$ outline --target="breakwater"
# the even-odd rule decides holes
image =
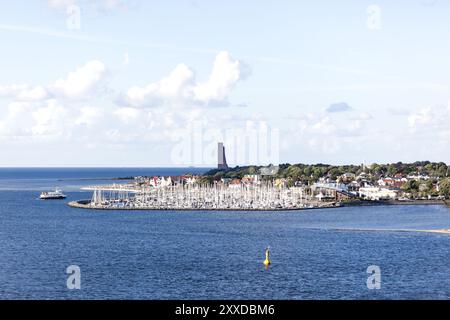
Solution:
[[[137,210],[144,211],[162,211],[166,210],[187,211],[289,211],[308,210],[317,209],[334,208],[343,207],[338,203],[324,203],[317,206],[310,206],[291,208],[259,208],[261,209],[253,208],[246,209],[240,208],[224,208],[220,209],[214,208],[179,208],[157,207],[137,207],[115,206],[94,205],[90,200],[79,200],[77,201],[72,201],[68,203],[68,206],[75,208],[83,209],[100,210],[126,210],[133,211]]]

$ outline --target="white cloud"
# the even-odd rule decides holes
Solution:
[[[0,86],[0,96],[8,97],[12,97],[16,100],[23,101],[34,101],[43,100],[49,97],[49,93],[48,93],[47,89],[42,86],[38,86],[32,87],[28,85],[8,85],[6,86]]]
[[[32,126],[34,122],[33,118],[31,117],[31,113],[33,109],[33,105],[29,102],[12,102],[7,106],[7,110],[2,112],[0,119],[0,138],[2,136],[11,138],[21,136],[26,136],[30,135]]]
[[[75,123],[77,125],[84,125],[91,126],[95,124],[100,121],[103,115],[103,111],[98,108],[85,106],[80,109],[80,115],[76,118]]]
[[[168,76],[159,81],[152,83],[145,87],[134,86],[127,91],[124,98],[125,103],[135,107],[154,107],[166,104],[176,105],[188,101],[192,98],[192,84],[194,80],[194,75],[193,71],[183,64],[179,64]]]
[[[428,124],[433,120],[432,109],[431,107],[425,107],[427,108],[422,108],[422,109],[415,113],[410,114],[408,118],[408,123],[410,128],[415,129],[420,125],[424,125]]]
[[[345,112],[328,112],[326,109],[325,112],[312,112],[296,117],[293,116],[289,118],[295,121],[295,125],[286,127],[286,134],[285,138],[291,146],[302,146],[314,151],[325,154],[333,154],[339,152],[343,149],[353,145],[362,139],[372,134],[369,121],[373,119],[371,115],[365,112],[361,113],[355,111],[351,113]]]
[[[140,119],[139,118],[141,114],[141,110],[139,109],[128,107],[122,107],[124,108],[120,108],[115,111],[114,110],[114,115],[122,122],[126,124],[128,124],[138,119]]]
[[[128,89],[121,99],[121,102],[129,106],[138,107],[157,107],[161,106],[184,107],[219,106],[224,106],[228,105],[228,97],[238,81],[245,78],[248,68],[241,62],[232,58],[228,52],[222,51],[216,56],[212,71],[207,81],[202,83],[197,83],[194,71],[184,64],[180,64],[166,77],[159,81],[150,84],[144,87],[134,86]]]
[[[18,93],[27,88],[27,86],[25,85],[3,85],[5,86],[0,86],[0,96],[7,96],[5,97],[14,96],[18,94]]]
[[[103,80],[106,74],[106,68],[102,61],[97,60],[93,60],[88,62],[74,71],[69,73],[66,78],[58,79],[51,87],[52,92],[58,95],[71,99],[82,99],[92,94],[97,87],[100,81]]]
[[[69,114],[70,111],[61,105],[54,99],[50,99],[42,102],[13,102],[9,104],[4,116],[0,121],[0,138],[14,139],[45,136],[60,137],[65,131],[69,131],[72,125],[71,118]]]
[[[46,86],[44,85],[31,86],[26,84],[16,84],[0,86],[0,97],[9,97],[16,101],[43,101],[51,98],[55,98],[76,99],[74,100],[89,98],[105,77],[106,73],[106,68],[102,61],[97,60],[93,60],[88,62],[74,71],[69,73],[66,77],[58,80],[51,85]]]
[[[102,61],[96,60],[92,60],[68,74],[66,78],[57,80],[49,89],[56,95],[71,99],[82,99],[88,97],[97,87],[99,83],[106,76],[106,68]]]
[[[31,129],[31,133],[35,136],[46,135],[50,135],[55,136],[61,135],[66,128],[64,119],[67,119],[66,115],[67,111],[60,105],[59,105],[57,101],[52,99],[47,101],[45,106],[39,108],[31,114],[35,121],[35,123]]]
[[[17,99],[19,100],[38,101],[46,99],[49,97],[49,93],[48,93],[47,89],[42,86],[37,86],[29,89],[25,89],[21,91],[17,94]]]
[[[410,128],[411,132],[419,137],[435,137],[436,140],[439,137],[446,136],[446,134],[449,130],[450,116],[450,107],[440,106],[429,106],[420,109],[417,111],[410,114],[407,119],[409,128]],[[447,138],[444,140],[448,140],[448,136]]]
[[[6,97],[12,100],[8,105],[7,109],[0,114],[0,138],[38,137],[43,136],[60,137],[66,134],[70,136],[79,126],[91,127],[95,124],[100,123],[104,114],[102,109],[94,107],[80,105],[80,99],[86,99],[91,97],[104,77],[106,68],[101,61],[93,60],[72,72],[65,78],[57,80],[53,85],[42,85],[32,86],[24,84],[0,86],[0,96]]]
[[[238,60],[233,59],[228,52],[222,51],[216,57],[212,71],[208,81],[204,83],[199,84],[193,89],[196,101],[197,100],[207,104],[215,101],[221,103],[226,101],[231,91],[239,80],[245,78],[246,67]]]

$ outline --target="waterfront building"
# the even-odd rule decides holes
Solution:
[[[356,175],[354,173],[348,172],[343,174],[339,177],[341,179],[339,180],[345,183],[348,183],[355,180],[356,179]]]

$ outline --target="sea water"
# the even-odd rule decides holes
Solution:
[[[179,175],[187,172],[202,173],[205,169],[179,168],[175,169],[151,168],[134,169],[120,168],[86,169],[0,169],[0,299],[450,299],[450,234],[391,231],[399,229],[414,230],[450,228],[450,209],[444,206],[432,205],[357,207],[280,212],[160,211],[100,211],[77,209],[66,206],[68,201],[91,198],[91,193],[79,190],[84,185],[119,182],[111,179],[122,177],[145,175]],[[44,201],[38,199],[39,192],[60,187],[69,197],[64,200]],[[68,266],[78,266],[80,271],[80,289],[68,289]],[[380,289],[369,289],[367,282],[371,274],[367,273],[368,267],[376,265],[380,271]],[[267,270],[263,264],[265,249],[270,246],[272,264]]]

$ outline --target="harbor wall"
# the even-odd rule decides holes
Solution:
[[[144,210],[149,211],[219,211],[293,211],[317,209],[334,208],[356,206],[382,206],[384,205],[388,206],[393,205],[446,205],[450,206],[450,200],[425,200],[403,201],[394,200],[378,201],[369,201],[365,200],[359,201],[346,202],[341,205],[337,205],[334,203],[324,203],[323,205],[315,207],[293,208],[276,208],[268,209],[264,208],[258,209],[225,208],[169,208],[135,207],[117,207],[95,206],[91,206],[91,200],[80,200],[74,201],[68,203],[69,206],[74,208],[98,210],[119,210],[134,211],[138,210],[140,211]]]
[[[163,208],[141,207],[117,207],[95,206],[90,206],[91,200],[80,200],[78,201],[74,201],[67,203],[70,207],[82,209],[101,210],[111,210],[134,211],[272,211],[289,211],[310,210],[315,209],[336,208],[341,207],[334,204],[325,204],[319,207],[291,208],[282,208],[264,209],[266,208],[258,209],[252,209],[230,208]]]

